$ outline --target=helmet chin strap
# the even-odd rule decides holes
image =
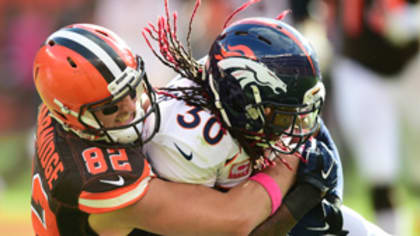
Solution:
[[[248,105],[249,108],[246,108],[246,110],[248,114],[253,120],[258,120],[259,118],[262,125],[263,126],[265,123],[265,116],[263,108],[262,108],[259,106]],[[254,104],[261,104],[262,100],[258,87],[254,85],[252,85],[250,86],[253,92],[254,102]],[[262,127],[261,128],[258,132],[262,132],[263,131]]]
[[[214,103],[216,107],[219,111],[223,119],[228,127],[232,127],[232,126],[227,114],[222,105],[218,91],[216,89],[215,90],[213,77],[210,73],[209,75],[209,84],[211,89],[214,96]]]
[[[71,127],[65,123],[60,119],[57,117],[52,113],[50,113],[53,118],[60,124],[65,131],[70,131],[77,135],[78,136],[84,139],[90,140],[92,141],[100,139],[101,138],[95,135],[86,133],[81,131],[82,130],[75,129]]]
[[[95,135],[83,132],[83,131],[76,129],[73,128],[67,124],[61,119],[51,112],[51,116],[59,123],[60,123],[64,130],[73,132],[75,134],[84,139],[91,140],[97,140],[99,137]],[[54,99],[54,103],[58,106],[59,106],[62,113],[71,115],[77,118],[79,115],[79,113],[70,109],[57,99]],[[90,121],[87,123],[93,123],[92,120],[92,115],[89,113],[87,120]],[[98,125],[95,126],[98,127]]]
[[[78,113],[65,106],[62,102],[55,98],[54,99],[54,103],[60,108],[61,112],[67,115],[68,114],[69,114],[77,118],[78,117]]]

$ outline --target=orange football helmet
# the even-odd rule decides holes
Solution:
[[[106,28],[90,24],[74,24],[60,29],[49,36],[38,52],[34,61],[33,74],[36,88],[45,105],[49,108],[51,114],[66,130],[70,130],[83,138],[94,140],[104,140],[111,143],[120,143],[124,144],[140,142],[144,143],[150,140],[159,127],[160,116],[155,94],[147,78],[142,59],[134,54],[120,37]],[[99,119],[95,116],[95,112],[111,106],[130,94],[137,94],[135,119],[127,125],[109,128],[105,128]],[[154,126],[146,137],[142,137],[143,125],[147,117],[152,117]],[[149,109],[143,111],[142,104],[146,95],[150,103]]]

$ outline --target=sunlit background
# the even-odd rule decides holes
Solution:
[[[37,50],[48,35],[59,28],[72,23],[94,23],[107,27],[121,36],[133,50],[144,58],[149,79],[154,86],[162,86],[175,75],[171,70],[163,66],[152,54],[141,35],[142,29],[150,22],[155,23],[158,15],[163,15],[163,0],[0,0],[0,235],[33,235],[30,220],[31,162],[33,155],[33,136],[37,107],[40,102],[34,87],[32,75],[32,62]],[[398,107],[396,111],[400,116],[397,138],[400,146],[398,158],[398,173],[392,181],[394,187],[393,200],[396,206],[397,230],[395,235],[420,235],[420,156],[420,58],[416,57],[405,76],[391,83]],[[371,184],[360,172],[352,150],[355,146],[342,140],[344,130],[336,117],[333,104],[337,95],[330,91],[334,80],[328,73],[334,65],[335,53],[331,45],[339,42],[337,38],[327,39],[327,29],[325,5],[320,0],[296,1],[297,9],[284,19],[296,27],[314,44],[319,56],[327,89],[327,100],[323,115],[339,147],[344,166],[345,180],[344,203],[357,211],[371,221],[375,222],[375,215],[369,189]],[[220,32],[227,17],[231,12],[242,4],[246,0],[203,0],[193,24],[192,41],[193,54],[197,58],[204,56],[207,52],[211,43]],[[275,17],[282,11],[291,7],[287,0],[263,0],[237,15],[234,20],[249,16]],[[179,12],[178,30],[183,39],[188,31],[188,23],[195,0],[170,0],[170,8]],[[362,121],[378,117],[367,117],[362,114],[352,114]],[[371,168],[381,165],[381,156],[376,156],[377,162]],[[308,6],[299,8],[300,2],[310,2]],[[369,99],[380,99],[373,96]],[[355,89],[354,96],[358,95]]]

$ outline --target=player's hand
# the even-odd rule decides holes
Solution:
[[[347,231],[343,230],[343,217],[340,208],[341,202],[339,198],[335,195],[329,193],[327,197],[319,204],[306,214],[298,223],[289,234],[289,235],[293,236],[298,235],[313,236],[324,235],[338,235],[342,236],[347,235]]]
[[[334,155],[324,142],[313,139],[306,142],[304,149],[302,153],[302,157],[306,160],[306,163],[301,163],[298,168],[297,181],[299,183],[307,183],[311,185],[320,191],[322,197],[330,190],[334,188],[337,184],[338,169],[337,162]]]

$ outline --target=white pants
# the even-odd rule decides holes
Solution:
[[[359,214],[353,210],[343,205],[342,207],[341,205],[341,209],[343,216],[343,229],[349,231],[349,232],[348,236],[387,236],[391,235],[387,233],[375,225],[365,219]]]
[[[400,160],[398,160],[399,154],[399,129],[398,131],[399,113],[397,107],[397,101],[392,79],[386,80],[378,75],[364,68],[355,62],[345,59],[338,59],[332,70],[334,100],[333,102],[339,127],[342,132],[344,138],[357,160],[358,168],[363,177],[369,182],[377,184],[388,184],[394,181],[396,176]]]

